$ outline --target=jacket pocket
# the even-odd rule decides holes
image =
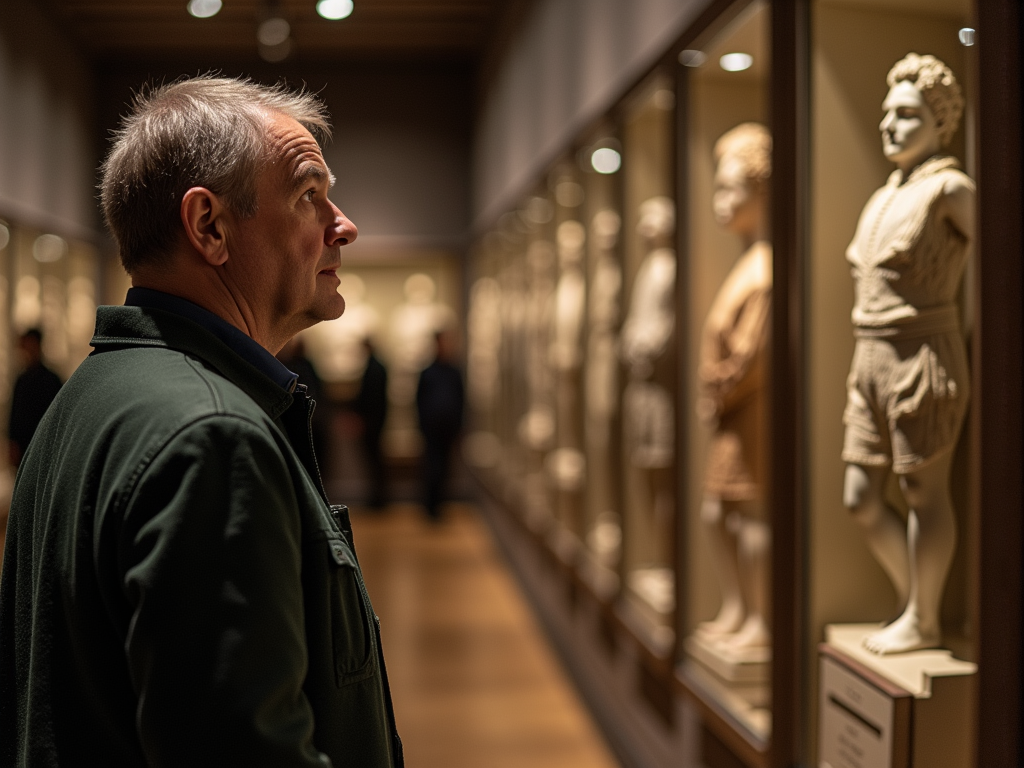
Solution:
[[[373,674],[375,657],[373,638],[372,614],[368,606],[355,557],[346,543],[340,538],[328,538],[326,542],[331,568],[330,586],[331,626],[336,683],[340,687],[365,679]]]

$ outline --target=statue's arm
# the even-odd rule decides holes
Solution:
[[[974,244],[976,236],[976,196],[974,184],[967,176],[958,176],[948,180],[945,186],[941,204],[943,217],[948,220],[953,227],[964,236],[967,241]]]

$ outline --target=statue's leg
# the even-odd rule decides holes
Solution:
[[[956,544],[956,525],[949,489],[949,475],[953,451],[947,451],[923,467],[900,477],[901,488],[911,509],[907,530],[911,585],[908,602],[903,614],[894,622],[865,641],[868,648],[877,653],[894,653],[937,646],[941,639],[940,618],[941,598]]]
[[[889,577],[895,589],[901,611],[905,607],[909,598],[911,577],[908,554],[906,525],[901,515],[886,503],[884,496],[885,485],[890,471],[888,467],[878,467],[847,464],[844,482],[843,502],[865,533],[869,549]]]
[[[736,632],[744,621],[746,612],[740,584],[737,533],[729,529],[729,505],[716,496],[705,496],[701,509],[701,517],[711,550],[712,561],[717,575],[722,597],[721,607],[714,620],[700,623],[698,631],[708,636],[715,637]]]
[[[735,650],[761,648],[770,645],[770,633],[767,618],[770,571],[770,528],[765,521],[745,516],[741,519],[739,538],[740,581],[747,607],[747,615],[739,631],[727,640],[728,646]]]

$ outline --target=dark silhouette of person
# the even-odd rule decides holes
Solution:
[[[23,371],[17,378],[11,399],[11,409],[8,427],[8,448],[10,464],[14,467],[18,467],[43,416],[62,386],[60,378],[43,364],[42,357],[42,333],[34,328],[25,332],[19,339],[19,347],[23,360]]]
[[[386,469],[381,440],[383,430],[387,414],[387,372],[385,367],[377,356],[371,340],[366,338],[363,343],[367,354],[367,361],[362,378],[359,392],[354,403],[354,409],[362,423],[361,443],[369,474],[369,485],[368,504],[375,509],[381,509],[386,504]]]
[[[333,411],[331,402],[327,396],[320,378],[313,364],[305,355],[304,344],[301,336],[295,336],[277,353],[277,358],[291,371],[297,375],[297,387],[305,385],[307,394],[315,403],[310,425],[312,439],[322,480],[327,481],[331,464],[331,452],[330,437]]]
[[[434,361],[421,372],[418,382],[416,400],[420,427],[424,441],[421,467],[425,507],[428,517],[434,521],[440,520],[440,507],[449,473],[451,454],[461,431],[464,402],[464,387],[461,372],[454,362],[453,340],[449,333],[441,332],[436,335],[437,351]]]

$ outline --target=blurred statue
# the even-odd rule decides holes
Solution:
[[[767,609],[770,533],[763,516],[763,430],[766,412],[766,361],[772,282],[772,245],[766,240],[768,185],[771,173],[772,138],[763,124],[743,123],[724,134],[714,145],[716,167],[713,206],[716,222],[740,238],[744,250],[716,294],[705,321],[700,348],[698,374],[699,384],[698,417],[713,430],[706,461],[702,513],[722,594],[722,605],[716,618],[699,626],[698,632],[738,653],[770,646]]]
[[[590,287],[588,298],[588,325],[585,379],[585,430],[588,455],[588,487],[596,513],[588,537],[588,545],[600,564],[612,569],[618,559],[621,541],[621,522],[613,501],[613,490],[610,479],[614,470],[610,453],[610,427],[617,408],[618,369],[616,327],[619,317],[622,280],[621,269],[614,252],[621,226],[621,218],[614,210],[606,209],[595,214],[590,226],[590,240],[592,257]]]
[[[490,277],[482,277],[475,282],[470,290],[469,307],[467,318],[468,347],[467,356],[467,372],[469,400],[474,410],[488,417],[493,416],[492,410],[496,407],[500,383],[500,366],[499,357],[502,333],[502,313],[503,295],[498,281]]]
[[[672,396],[655,374],[656,364],[667,352],[675,327],[676,254],[669,246],[675,227],[674,203],[668,197],[654,197],[640,204],[637,231],[648,250],[639,267],[634,281],[628,314],[623,325],[620,338],[620,355],[629,368],[629,381],[623,395],[623,429],[626,454],[633,486],[627,485],[627,495],[632,498],[634,513],[641,517],[636,526],[638,566],[631,575],[631,587],[660,613],[667,613],[674,604],[673,580],[669,564],[671,560],[671,521],[674,510],[673,477],[675,416]]]
[[[956,528],[949,486],[951,463],[968,402],[969,369],[955,298],[975,235],[975,185],[960,169],[957,160],[941,153],[957,130],[965,103],[952,70],[934,56],[910,54],[895,64],[886,79],[890,89],[882,105],[884,117],[880,125],[883,153],[898,167],[866,203],[847,253],[856,285],[852,318],[856,343],[848,381],[843,458],[847,463],[843,501],[864,529],[870,549],[892,581],[902,608],[900,617],[864,640],[867,648],[881,655],[937,646],[940,641],[940,603],[955,546]],[[886,503],[884,493],[890,472],[894,473],[910,510],[907,521]]]
[[[582,262],[585,239],[585,228],[576,220],[567,220],[559,225],[556,234],[559,274],[554,293],[550,343],[548,349],[548,361],[555,374],[556,418],[556,448],[547,457],[548,472],[557,490],[569,493],[577,491],[582,487],[585,476],[585,459],[581,447],[580,423],[577,414],[580,384],[579,375],[583,357],[583,333],[586,305],[586,288]],[[565,522],[572,530],[577,527],[576,499],[564,499],[566,518]]]
[[[555,434],[555,417],[552,388],[552,377],[548,359],[548,351],[554,289],[554,249],[549,241],[537,240],[530,244],[527,252],[528,286],[526,292],[524,327],[525,343],[525,371],[528,406],[518,425],[518,434],[523,445],[535,452],[545,452],[552,446]]]

